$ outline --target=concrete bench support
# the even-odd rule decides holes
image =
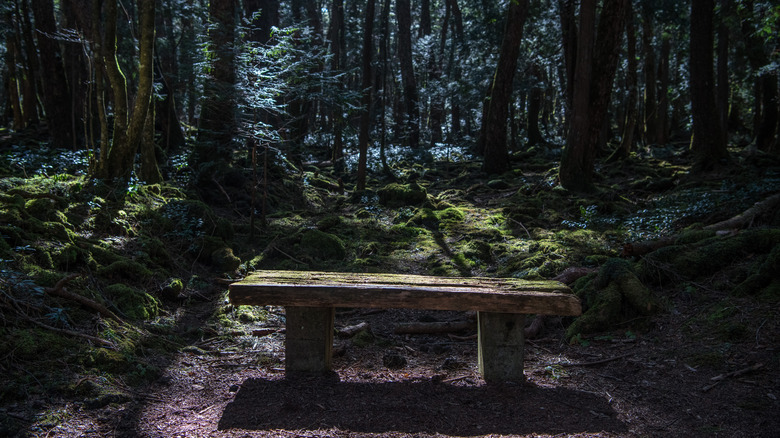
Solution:
[[[295,307],[289,306],[285,308],[286,319],[285,360],[287,373],[323,373],[331,370],[335,308],[305,307]]]
[[[497,381],[510,381],[521,382],[525,380],[523,372],[525,315],[521,314],[482,312],[478,312],[478,368],[486,382]]]

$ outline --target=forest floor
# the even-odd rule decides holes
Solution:
[[[600,193],[590,196],[569,194],[554,186],[554,170],[517,157],[522,170],[493,180],[480,175],[475,163],[415,166],[416,174],[400,176],[427,189],[421,205],[390,205],[379,189],[373,202],[357,202],[337,193],[339,184],[329,171],[310,167],[303,173],[305,206],[277,207],[260,239],[237,225],[232,247],[243,263],[236,272],[214,274],[216,261],[196,259],[175,242],[187,237],[180,226],[160,237],[172,255],[168,270],[150,273],[161,285],[186,264],[184,288],[176,299],[161,297],[155,314],[125,328],[88,318],[77,328],[115,341],[114,348],[76,348],[78,357],[43,343],[34,348],[21,343],[23,333],[41,334],[10,305],[23,302],[8,273],[26,270],[39,285],[48,278],[22,264],[36,259],[34,249],[14,240],[11,244],[20,255],[2,261],[4,294],[0,340],[4,350],[0,368],[9,379],[0,391],[0,436],[49,437],[516,437],[535,436],[618,437],[680,436],[771,437],[780,429],[780,311],[776,277],[749,294],[733,292],[770,262],[777,249],[727,248],[728,254],[704,254],[703,269],[688,251],[714,251],[700,242],[736,241],[730,236],[709,235],[698,242],[669,244],[689,262],[643,255],[628,260],[660,308],[651,314],[634,313],[625,302],[606,328],[571,335],[571,318],[548,318],[541,333],[526,341],[524,383],[486,384],[477,373],[475,326],[457,333],[408,335],[394,333],[398,322],[473,321],[473,316],[459,312],[361,309],[340,309],[336,315],[336,330],[366,322],[370,328],[350,337],[337,336],[333,374],[319,377],[284,377],[284,309],[233,307],[226,300],[226,283],[253,269],[304,269],[551,278],[569,267],[590,267],[596,281],[609,260],[619,257],[624,243],[660,238],[728,219],[779,190],[780,166],[773,160],[756,165],[744,160],[728,171],[695,178],[673,156],[601,170]],[[306,235],[316,228],[341,249],[323,258],[319,247],[306,248]],[[753,230],[778,230],[778,213],[772,210],[745,226]],[[214,210],[236,224],[248,222],[234,207]],[[140,228],[129,235],[100,237],[109,243],[148,235]],[[58,252],[48,270],[65,277]],[[106,281],[132,283],[138,279],[110,277]],[[23,182],[15,179],[3,188],[22,187]],[[684,271],[686,262],[697,266],[697,272]],[[47,349],[60,352],[60,357],[47,357]],[[172,195],[164,189],[154,199]],[[290,195],[279,188],[278,200]],[[150,259],[137,256],[150,269]]]

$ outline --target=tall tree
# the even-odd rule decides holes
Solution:
[[[233,139],[236,129],[235,53],[234,49],[236,0],[211,0],[209,4],[209,54],[208,79],[204,86],[204,99],[194,159],[196,165],[215,161],[228,162],[232,156]],[[214,175],[204,175],[208,179],[212,179]]]
[[[627,94],[626,113],[621,137],[621,141],[619,146],[607,160],[611,161],[625,159],[629,157],[633,145],[636,128],[638,113],[638,70],[636,56],[636,48],[637,42],[632,3],[629,1],[627,5],[626,25],[625,29],[627,44],[627,49],[626,53],[627,61],[626,82]]]
[[[362,98],[362,108],[360,116],[358,145],[359,149],[359,155],[356,182],[356,188],[359,192],[365,189],[367,176],[367,153],[370,140],[369,136],[370,124],[370,109],[372,98],[372,68],[371,68],[373,45],[373,27],[375,11],[375,0],[367,0],[366,12],[363,33],[362,64],[362,78],[361,82]]]
[[[409,0],[396,0],[396,15],[398,23],[398,51],[403,87],[403,92],[405,115],[405,135],[408,145],[414,148],[418,148],[420,144],[420,125],[419,120],[420,116],[419,101],[416,78],[415,77],[412,56],[411,23],[411,8]]]
[[[42,100],[53,144],[59,147],[69,146],[75,148],[75,135],[73,131],[75,124],[71,118],[72,112],[62,110],[70,106],[71,99],[58,43],[54,38],[58,31],[54,15],[54,6],[52,0],[32,0],[32,6],[35,22],[42,78]]]
[[[754,123],[755,144],[760,150],[769,151],[776,145],[777,129],[779,119],[778,106],[779,95],[778,90],[778,68],[771,68],[769,53],[773,48],[763,40],[757,29],[753,0],[745,2],[739,9],[743,36],[746,42],[746,54],[751,67],[756,74],[756,89],[758,93],[756,97],[756,107]]]
[[[598,22],[598,31],[595,33],[596,13],[596,0],[583,0],[580,9],[580,27],[577,40],[577,54],[574,79],[575,83],[571,112],[571,124],[566,145],[563,152],[559,173],[561,185],[568,190],[586,192],[596,191],[592,180],[597,147],[610,100],[619,52],[620,41],[623,30],[628,0],[605,0]]]
[[[690,79],[691,101],[693,124],[693,136],[691,144],[691,149],[696,157],[696,169],[701,170],[708,170],[722,160],[728,157],[725,141],[721,133],[721,126],[719,122],[715,97],[713,58],[714,42],[714,0],[698,0],[692,2],[690,20]]]
[[[484,156],[483,170],[491,174],[502,173],[510,169],[507,141],[507,123],[509,103],[512,92],[512,85],[516,68],[524,26],[529,6],[527,0],[514,0],[509,3],[507,14],[507,19],[498,62],[490,89],[489,95],[484,104],[482,126],[479,144]]]
[[[139,23],[140,33],[138,67],[138,86],[132,111],[130,111],[126,77],[119,65],[117,54],[117,0],[108,0],[105,5],[105,38],[102,44],[102,59],[114,99],[114,122],[111,143],[102,149],[101,161],[95,176],[106,179],[128,180],[132,171],[135,155],[138,150],[151,101],[153,80],[153,60],[155,0],[141,0],[139,6]]]

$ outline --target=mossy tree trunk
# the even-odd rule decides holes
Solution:
[[[130,112],[126,77],[119,66],[116,52],[117,44],[117,0],[108,0],[105,6],[105,38],[102,44],[103,61],[105,65],[106,73],[114,99],[114,122],[111,143],[100,148],[102,153],[95,177],[110,180],[127,180],[132,172],[135,154],[139,147],[151,101],[153,78],[153,59],[155,0],[140,0],[139,9],[139,22],[140,33],[139,50],[138,87],[132,112]]]

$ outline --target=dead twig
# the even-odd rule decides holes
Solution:
[[[122,319],[103,305],[95,301],[83,296],[66,290],[65,285],[72,280],[81,276],[81,274],[73,274],[58,281],[54,287],[44,289],[46,293],[75,301],[98,312],[104,317],[123,323]]]
[[[612,357],[600,360],[588,362],[568,363],[557,363],[551,365],[556,365],[570,367],[579,366],[581,367],[598,365],[618,360],[630,356],[634,354],[632,351],[631,353],[627,353],[619,356]]]
[[[751,366],[727,373],[716,376],[710,379],[713,383],[702,388],[704,392],[708,391],[726,379],[732,377],[737,377],[750,372],[755,371],[763,367],[765,365],[762,363],[758,363]]]

